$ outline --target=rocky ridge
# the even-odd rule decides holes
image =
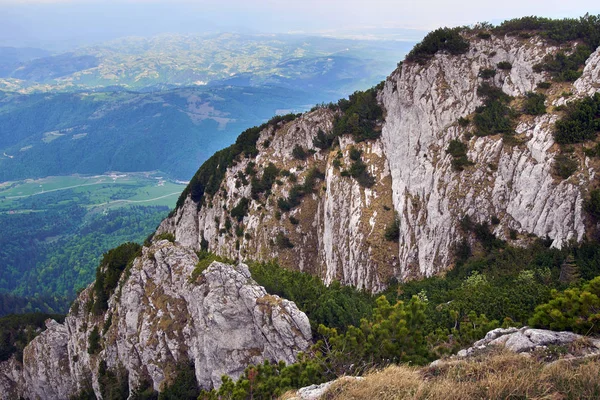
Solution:
[[[178,241],[194,248],[204,246],[212,252],[238,259],[278,259],[282,265],[319,275],[325,282],[337,281],[376,292],[384,289],[391,279],[408,279],[433,275],[453,266],[455,245],[462,239],[472,240],[460,227],[460,219],[468,215],[473,222],[482,224],[498,219],[491,229],[496,236],[517,245],[526,245],[533,236],[550,239],[553,246],[560,248],[570,241],[582,241],[588,231],[582,205],[595,174],[594,162],[581,152],[577,153],[578,171],[566,180],[554,174],[554,161],[559,149],[553,137],[554,122],[561,116],[557,106],[597,92],[600,80],[600,51],[596,50],[587,61],[581,77],[573,84],[555,83],[547,90],[546,115],[520,117],[511,142],[501,135],[479,137],[456,122],[461,117],[470,117],[483,101],[477,90],[484,79],[479,76],[481,70],[495,68],[499,62],[510,62],[511,70],[498,70],[490,82],[518,100],[550,77],[534,68],[546,55],[556,53],[560,48],[548,44],[538,37],[496,36],[484,40],[473,35],[469,52],[459,56],[439,52],[425,65],[404,62],[386,81],[377,96],[385,112],[379,139],[355,142],[350,135],[341,135],[338,146],[322,151],[312,142],[319,130],[330,133],[337,113],[328,109],[318,109],[291,122],[265,127],[258,140],[256,158],[240,158],[227,170],[219,191],[199,204],[188,197],[171,218],[165,220],[157,231],[174,233]],[[243,176],[253,162],[260,173],[271,163],[289,173],[288,177],[279,177],[270,196],[251,199],[253,185]],[[313,167],[325,174],[315,191],[289,212],[278,209],[277,198],[286,198],[296,181],[302,182]],[[352,162],[350,155],[353,148],[359,150],[375,183],[372,187],[364,187],[343,172]],[[468,158],[474,165],[460,172],[452,168],[452,156],[446,151],[452,139],[466,138]],[[231,219],[230,212],[244,198],[249,200],[248,211],[239,222]],[[399,220],[399,238],[395,241],[384,240],[385,228],[394,223],[395,214]],[[295,158],[293,150],[298,145],[310,154],[306,160]],[[286,237],[278,247],[276,237]]]
[[[92,293],[91,285],[80,295],[63,324],[48,320],[46,329],[25,348],[22,364],[13,358],[0,364],[0,398],[63,399],[92,388],[98,398],[103,398],[99,377],[102,362],[106,371],[119,371],[133,391],[146,381],[156,390],[160,390],[173,379],[173,372],[179,363],[193,362],[197,381],[204,388],[219,387],[223,375],[239,378],[246,365],[260,363],[264,360],[294,362],[299,351],[306,350],[311,343],[311,328],[307,317],[292,302],[270,295],[253,281],[245,264],[235,266],[214,262],[201,273],[192,275],[199,258],[191,249],[163,240],[143,249],[143,254],[135,260],[130,270],[121,277],[120,287],[110,299],[108,311],[99,316],[89,312],[86,305]],[[100,333],[99,346],[93,350],[90,338],[94,330]]]

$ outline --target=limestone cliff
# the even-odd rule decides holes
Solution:
[[[24,350],[22,366],[15,358],[0,364],[0,397],[10,399],[22,397],[30,399],[65,399],[84,390],[93,389],[98,398],[103,398],[99,375],[111,372],[127,380],[131,392],[145,383],[159,391],[172,380],[177,363],[193,361],[197,381],[205,388],[219,386],[222,374],[239,377],[247,365],[260,363],[264,360],[294,362],[298,352],[308,349],[311,339],[311,328],[307,317],[292,302],[270,295],[253,281],[245,265],[232,266],[214,261],[204,272],[192,274],[199,259],[192,250],[163,240],[143,249],[143,253],[121,278],[120,286],[110,299],[107,312],[96,315],[87,306],[93,291],[91,286],[79,295],[63,325],[49,319],[46,330],[33,340]],[[92,344],[93,331],[99,334],[97,344]]]
[[[534,67],[548,55],[560,50],[537,37],[508,36],[485,38],[470,34],[470,51],[458,56],[439,52],[425,64],[403,63],[386,81],[376,96],[384,110],[383,120],[379,122],[380,138],[356,143],[350,135],[340,135],[338,144],[327,150],[316,148],[313,142],[319,131],[330,133],[338,111],[321,108],[288,122],[270,125],[263,129],[257,142],[257,155],[248,158],[238,157],[226,171],[219,190],[194,202],[189,195],[173,215],[161,224],[158,232],[173,232],[180,243],[196,248],[203,246],[216,253],[241,260],[278,258],[281,264],[319,275],[328,283],[334,280],[374,291],[383,290],[390,278],[405,279],[431,275],[452,267],[455,244],[468,236],[461,231],[459,221],[465,216],[480,224],[494,222],[492,229],[496,236],[517,245],[524,244],[533,236],[551,239],[553,246],[560,247],[572,240],[581,241],[588,232],[582,204],[595,173],[595,162],[576,149],[577,172],[567,179],[557,177],[553,168],[558,149],[553,137],[554,122],[562,115],[556,106],[595,93],[600,85],[600,53],[597,49],[587,61],[582,76],[573,83],[552,83],[546,91],[546,114],[537,116],[522,115],[517,119],[515,133],[509,138],[499,135],[480,137],[456,121],[472,115],[484,102],[477,89],[484,81],[480,71],[495,68],[498,63],[510,63],[511,69],[499,69],[488,82],[514,98],[516,108],[527,92],[538,91],[537,84],[550,80],[549,74]],[[298,182],[302,183],[315,168],[323,174],[315,189],[290,211],[278,206],[278,199],[287,197]],[[259,178],[270,162],[283,171],[268,195],[252,196],[252,183],[246,173],[256,167]],[[362,151],[361,157],[374,181],[372,186],[364,187],[346,173],[350,165],[353,148]],[[452,139],[464,139],[472,165],[459,172],[452,167],[452,156],[446,151]],[[393,242],[384,239],[384,230],[394,222],[396,212],[399,222],[399,238]],[[245,214],[237,221],[230,212],[246,198]],[[308,151],[306,160],[293,153],[296,146]]]

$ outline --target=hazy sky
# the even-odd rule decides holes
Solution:
[[[600,2],[575,0],[493,0],[444,1],[440,0],[410,1],[374,0],[368,1],[346,0],[105,0],[0,0],[0,45],[63,47],[100,41],[122,36],[135,35],[145,36],[168,32],[187,33],[220,30],[246,30],[266,32],[284,32],[301,31],[310,32],[352,30],[358,33],[365,29],[378,27],[409,28],[429,30],[442,26],[466,25],[481,21],[499,22],[504,19],[528,15],[555,17],[577,17],[587,13],[600,15]]]

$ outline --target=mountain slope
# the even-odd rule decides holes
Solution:
[[[277,259],[285,267],[309,272],[329,283],[336,281],[377,292],[393,281],[432,275],[450,269],[455,258],[490,249],[505,252],[501,238],[513,245],[525,245],[541,237],[555,247],[596,235],[595,224],[600,215],[600,194],[594,179],[600,153],[596,135],[600,130],[599,49],[585,49],[582,37],[553,38],[556,30],[538,32],[527,24],[526,30],[437,30],[425,39],[386,81],[367,92],[358,92],[336,104],[323,105],[306,114],[277,117],[262,126],[245,130],[233,145],[216,153],[202,165],[178,201],[178,206],[143,249],[129,243],[107,253],[94,283],[76,299],[63,325],[49,320],[47,329],[24,348],[22,365],[14,356],[0,365],[0,382],[5,396],[60,398],[77,393],[104,394],[118,386],[125,396],[135,389],[167,391],[182,373],[204,387],[218,386],[221,371],[238,377],[243,366],[266,359],[291,361],[310,344],[308,320],[292,303],[270,295],[252,281],[244,265],[233,267],[217,262],[208,266],[207,250],[234,259]],[[320,328],[324,347],[340,339],[339,346],[376,345],[382,359],[392,342],[399,342],[398,354],[429,346],[424,336],[426,291],[421,289],[405,309],[401,301],[393,306],[383,296],[372,320],[339,336],[334,329]],[[449,321],[452,342],[462,321],[472,336],[488,324],[500,324],[472,311],[459,322],[459,311],[430,305]],[[485,276],[474,273],[463,282],[455,281],[463,292],[479,291],[488,284]],[[577,271],[567,256],[559,267],[550,261],[561,282],[575,279]],[[517,273],[525,288],[548,288],[529,270]],[[592,254],[589,271],[597,271],[596,254]],[[401,331],[414,331],[413,341]],[[553,273],[542,263],[549,279]]]
[[[0,181],[78,173],[85,174],[98,174],[110,171],[122,171],[129,172],[161,170],[178,179],[189,179],[200,163],[216,151],[231,142],[240,130],[269,118],[278,110],[301,109],[318,100],[310,94],[276,87],[241,88],[227,87],[188,88],[156,93],[137,93],[127,92],[39,94],[24,95],[9,94],[0,102]]]
[[[253,281],[246,265],[233,266],[216,262],[201,272],[194,272],[199,259],[193,251],[163,240],[143,250],[142,254],[128,265],[122,279],[117,276],[106,304],[99,304],[98,289],[91,286],[84,290],[72,307],[64,325],[49,319],[46,331],[31,342],[23,352],[23,367],[16,375],[9,372],[16,364],[15,358],[0,365],[1,398],[38,398],[63,399],[92,390],[105,396],[109,388],[124,384],[133,390],[163,390],[174,381],[174,371],[181,367],[182,360],[189,360],[202,387],[220,386],[222,374],[239,377],[247,364],[260,363],[264,360],[294,362],[299,351],[306,350],[311,340],[311,331],[308,319],[292,302],[270,295]],[[103,276],[109,280],[120,254],[103,264]]]
[[[590,55],[580,77],[572,84],[567,82],[547,83],[552,76],[538,66],[564,49],[536,35],[479,34],[467,32],[468,48],[459,56],[439,51],[424,63],[406,62],[391,75],[376,94],[384,110],[384,118],[374,123],[382,133],[377,139],[357,141],[350,125],[343,126],[338,145],[322,150],[314,145],[319,130],[331,135],[341,112],[321,108],[292,122],[264,128],[256,140],[257,157],[236,159],[222,176],[215,176],[208,193],[201,175],[192,182],[174,215],[163,222],[158,232],[173,232],[180,243],[197,248],[203,247],[231,258],[279,259],[283,265],[317,274],[327,282],[336,281],[375,291],[383,290],[390,279],[405,279],[431,275],[452,267],[457,244],[474,245],[477,237],[498,238],[525,245],[531,236],[548,237],[556,248],[583,239],[589,230],[582,206],[593,180],[596,160],[585,155],[581,149],[565,156],[575,162],[575,173],[565,179],[555,173],[560,156],[565,157],[553,137],[554,123],[565,115],[560,105],[584,98],[598,89],[600,51]],[[505,134],[478,131],[491,111],[502,108],[511,119]],[[546,112],[541,115],[515,114],[532,90],[544,94]],[[252,181],[254,168],[258,178],[264,177],[270,162],[280,171],[267,193],[254,193],[259,180]],[[357,166],[357,153],[374,181],[362,182],[349,176]],[[298,196],[298,187],[315,167],[319,172],[314,186],[303,196]],[[280,202],[291,194],[300,203],[292,208]],[[391,241],[384,240],[386,228],[398,224]],[[301,146],[307,154],[304,160],[294,156],[294,147]],[[233,213],[243,198],[245,214]],[[463,150],[452,155],[451,143]]]

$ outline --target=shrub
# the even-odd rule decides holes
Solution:
[[[538,88],[543,89],[549,89],[551,87],[551,83],[549,82],[539,82],[537,85]]]
[[[454,139],[450,141],[450,142],[446,152],[453,157],[451,164],[455,171],[460,171],[464,170],[464,168],[474,164],[467,158],[467,145],[459,140]]]
[[[290,190],[287,198],[279,198],[277,202],[278,208],[282,211],[286,212],[289,211],[300,204],[303,197],[307,194],[314,193],[314,188],[316,181],[325,177],[323,173],[316,167],[312,167],[307,173],[305,177],[303,185],[294,185]]]
[[[470,123],[470,121],[469,119],[464,117],[460,117],[458,120],[458,122],[459,126],[463,127],[467,127]]]
[[[502,61],[498,63],[497,64],[497,68],[503,70],[510,70],[512,69],[512,65],[510,62],[506,61]]]
[[[237,220],[239,222],[241,222],[248,212],[250,201],[250,200],[244,197],[245,198],[240,199],[240,200],[236,206],[231,210],[231,216]]]
[[[525,100],[523,106],[523,113],[531,115],[542,115],[546,113],[546,109],[545,104],[546,97],[544,94],[531,92],[527,92]]]
[[[122,273],[126,268],[141,252],[141,245],[129,242],[121,245],[114,249],[110,250],[104,254],[101,262],[96,271],[96,280],[94,284],[94,293],[95,299],[93,307],[93,311],[97,316],[108,309],[108,299],[114,291],[117,286]]]
[[[354,147],[351,147],[349,152],[349,156],[351,160],[356,161],[360,159],[362,154],[362,151],[359,150]]]
[[[96,354],[101,350],[100,341],[101,337],[99,333],[98,328],[96,325],[93,330],[91,332],[88,337],[88,353],[94,355],[92,354]]]
[[[501,89],[492,86],[485,82],[479,86],[477,91],[478,95],[484,98],[484,105],[477,109],[473,120],[474,124],[477,129],[475,133],[479,136],[485,136],[500,133],[513,133],[513,122],[514,114],[507,104],[510,100],[510,96],[506,95]]]
[[[130,400],[158,400],[158,392],[155,391],[153,387],[152,381],[148,379],[143,379],[137,387],[133,389],[131,395]]]
[[[305,360],[302,356],[300,362],[288,366],[282,361],[278,363],[271,363],[267,360],[262,364],[248,366],[238,381],[234,383],[230,377],[223,376],[221,388],[209,391],[202,391],[197,399],[202,400],[225,399],[274,399],[284,395],[287,391],[309,385],[326,381],[327,374],[319,363],[311,360]]]
[[[534,316],[530,319],[530,324],[538,327],[547,328],[555,330],[568,330],[587,335],[591,333],[596,334],[600,333],[600,276],[593,279],[581,288],[574,288],[568,289],[562,292],[552,291],[552,299],[548,303],[541,305],[536,308]]]
[[[482,78],[483,79],[488,79],[493,78],[496,74],[496,70],[494,69],[481,69],[479,72],[478,76]]]
[[[371,314],[374,299],[370,294],[349,286],[343,286],[336,282],[326,286],[319,277],[306,273],[286,269],[273,262],[263,263],[250,263],[250,271],[253,278],[270,293],[294,301],[301,310],[306,313],[314,330],[321,324],[338,329],[340,331],[345,331],[349,325],[359,325],[361,319]]]
[[[357,91],[350,95],[348,100],[342,98],[338,103],[339,107],[343,114],[335,119],[333,133],[335,137],[350,133],[356,142],[378,138],[381,133],[376,127],[376,123],[380,120],[383,115],[383,111],[377,101],[377,91],[373,88],[366,91]]]
[[[200,389],[196,380],[194,362],[181,362],[176,366],[175,376],[173,380],[163,388],[158,397],[159,400],[196,400],[200,393]]]
[[[478,38],[482,39],[487,40],[491,38],[491,34],[488,32],[478,32],[477,35]]]
[[[18,361],[22,361],[23,353],[23,349],[40,333],[46,329],[45,321],[49,318],[54,319],[61,323],[64,321],[64,315],[60,315],[39,313],[31,313],[29,314],[14,314],[5,316],[0,318],[0,362],[8,360],[14,354]]]
[[[445,51],[453,55],[463,54],[467,52],[469,48],[469,42],[464,39],[460,34],[461,28],[440,28],[431,32],[409,52],[405,59],[406,62],[416,62],[422,64],[426,62],[434,56],[439,51]]]
[[[306,160],[306,159],[308,156],[308,154],[303,147],[299,145],[295,145],[295,146],[292,151],[292,155],[295,159],[300,160]]]
[[[278,232],[274,240],[275,245],[279,248],[282,249],[290,249],[294,247],[294,246],[288,237],[282,232]]]
[[[167,240],[172,243],[175,243],[175,235],[172,233],[168,232],[164,232],[160,234],[153,237],[155,238],[152,238],[156,241],[163,240]]]
[[[505,102],[509,102],[511,99],[511,97],[502,91],[502,89],[492,85],[484,81],[482,84],[478,86],[477,90],[477,94],[484,99],[484,103],[487,104],[497,101]]]
[[[386,229],[384,235],[385,239],[388,241],[398,241],[400,236],[400,222],[398,214],[396,213],[394,220]]]
[[[535,67],[540,71],[545,71],[549,72],[555,81],[559,81],[573,82],[581,76],[581,72],[579,70],[580,66],[584,64],[587,59],[591,54],[591,51],[589,47],[585,45],[578,45],[572,54],[568,55],[563,52],[559,52],[555,55],[549,54],[545,57],[542,63]]]
[[[571,102],[567,107],[566,115],[560,120],[556,122],[555,126],[554,137],[557,143],[562,144],[567,144],[578,143],[587,140],[594,139],[600,129],[600,94],[595,92],[594,96]]]
[[[369,173],[367,169],[367,165],[360,159],[352,163],[348,171],[346,171],[348,175],[355,179],[359,184],[360,186],[368,188],[372,187],[375,183],[375,178]]]
[[[196,253],[199,259],[190,277],[190,282],[195,282],[202,272],[204,271],[215,261],[232,265],[236,264],[234,260],[228,259],[207,251],[205,250],[201,250]]]
[[[453,157],[459,157],[467,154],[467,145],[459,140],[455,139],[451,140],[448,147],[446,151],[449,154]]]
[[[590,197],[585,203],[585,209],[595,220],[600,220],[600,189],[595,189],[590,192]]]
[[[271,161],[263,171],[262,177],[259,180],[256,176],[252,178],[251,183],[251,197],[256,200],[258,199],[260,195],[264,193],[266,198],[269,196],[273,185],[275,182],[279,174],[279,170]]]
[[[319,129],[316,136],[313,140],[313,145],[318,148],[322,150],[324,150],[329,149],[332,145],[336,137],[334,134],[326,134],[320,129]]]
[[[561,177],[561,178],[565,179],[569,178],[572,174],[576,172],[579,166],[577,161],[566,155],[562,154],[556,156],[554,162],[554,167],[555,173]]]
[[[532,16],[509,20],[505,21],[497,27],[492,30],[496,34],[516,34],[524,32],[534,32],[539,35],[555,44],[559,44],[577,40],[581,40],[591,47],[596,48],[600,42],[600,20],[599,16],[587,15],[578,19],[565,19],[555,20],[547,18],[537,17]]]
[[[395,305],[391,305],[385,296],[381,296],[376,301],[377,306],[373,311],[371,318],[362,320],[360,326],[356,327],[350,326],[344,334],[339,334],[336,329],[328,328],[322,325],[319,328],[319,333],[323,338],[322,349],[336,375],[361,373],[374,366],[402,362],[411,362],[419,364],[426,362],[429,356],[423,328],[426,317],[425,313],[426,303],[415,296],[405,305],[403,301],[398,301]]]
[[[129,376],[128,371],[122,366],[121,366],[115,370],[109,370],[105,360],[101,360],[99,364],[98,373],[98,382],[102,398],[107,400],[126,399],[129,397],[129,384],[128,380]]]

